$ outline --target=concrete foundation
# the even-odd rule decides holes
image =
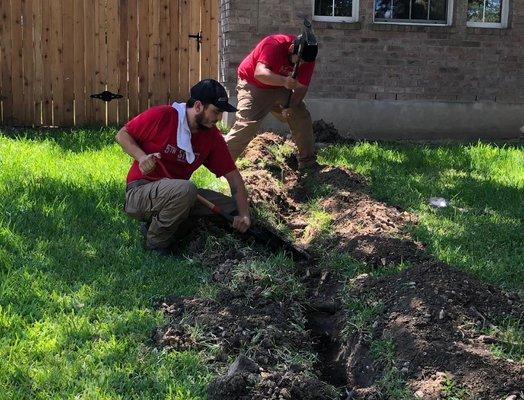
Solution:
[[[524,104],[509,104],[494,102],[452,102],[381,100],[315,99],[307,99],[308,107],[314,120],[322,119],[335,125],[340,134],[358,139],[379,140],[423,140],[427,141],[488,139],[493,140],[522,138],[521,128],[524,124]],[[263,129],[281,132],[289,129],[270,115],[264,120]],[[234,120],[234,114],[228,114],[225,121],[230,127]],[[232,98],[231,103],[235,104],[236,99]]]

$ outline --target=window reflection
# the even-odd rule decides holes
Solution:
[[[315,0],[314,6],[315,10],[315,15],[320,16],[332,16],[345,17],[352,16],[352,12],[353,0]]]
[[[378,18],[383,18],[388,19],[392,18],[392,4],[391,0],[376,0],[375,3],[375,17]]]
[[[431,0],[429,9],[429,19],[432,20],[446,20],[446,15],[447,9],[446,4],[446,0]]]
[[[352,16],[352,0],[335,0],[335,16]]]
[[[375,0],[375,20],[391,20],[408,21],[416,23],[419,22],[426,22],[445,23],[447,12],[447,0]]]
[[[467,14],[468,22],[478,22],[497,23],[501,23],[502,19],[502,0],[468,0],[468,7]]]
[[[501,21],[501,11],[502,9],[500,0],[486,0],[485,7],[485,22],[500,23]]]
[[[333,15],[333,1],[331,0],[315,0],[315,15],[329,16]]]

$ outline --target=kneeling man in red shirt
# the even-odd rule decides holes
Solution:
[[[222,134],[216,127],[216,123],[221,120],[223,112],[233,112],[237,109],[229,104],[226,91],[220,83],[211,79],[201,81],[191,88],[190,99],[186,102],[152,107],[130,120],[116,135],[116,139],[126,153],[133,157],[134,161],[128,173],[125,200],[125,212],[131,217],[143,222],[147,248],[161,255],[169,255],[175,242],[177,230],[184,221],[210,214],[210,210],[196,201],[197,192],[218,206],[225,212],[238,215],[234,217],[233,227],[244,233],[251,224],[248,205],[247,192],[242,178],[231,156]],[[224,176],[229,184],[233,199],[214,191],[197,188],[189,179],[193,173],[200,165],[204,165],[218,177]]]

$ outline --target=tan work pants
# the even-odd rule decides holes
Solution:
[[[125,211],[131,218],[150,223],[145,245],[149,248],[167,248],[173,243],[175,234],[182,223],[193,223],[192,219],[213,214],[211,210],[196,200],[197,193],[201,195],[216,205],[223,211],[230,214],[236,211],[236,204],[233,199],[220,193],[204,189],[198,189],[191,181],[167,178],[138,186],[126,191],[125,202]]]
[[[281,111],[287,100],[289,92],[286,88],[263,89],[250,84],[243,80],[239,80],[237,87],[238,104],[235,124],[225,138],[233,159],[237,159],[258,132],[263,119],[271,112],[277,119],[288,124],[292,134],[292,138],[298,149],[298,157],[299,163],[306,164],[315,160],[314,139],[311,116],[302,100],[298,105],[291,107],[292,116],[287,120],[282,116]]]

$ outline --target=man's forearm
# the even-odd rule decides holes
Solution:
[[[284,86],[286,81],[286,77],[275,73],[270,70],[266,69],[264,73],[256,74],[255,77],[257,80],[264,84],[274,86]]]
[[[238,170],[234,170],[225,176],[229,184],[231,192],[231,195],[235,200],[237,206],[238,212],[240,216],[249,216],[249,211],[248,194],[242,178]]]
[[[124,126],[116,135],[116,140],[120,145],[124,151],[136,160],[138,160],[146,154],[138,145],[134,139],[130,136]]]
[[[237,205],[238,212],[240,216],[249,216],[249,209],[248,196],[247,191],[243,183],[240,188],[231,188],[232,196],[234,198]]]

